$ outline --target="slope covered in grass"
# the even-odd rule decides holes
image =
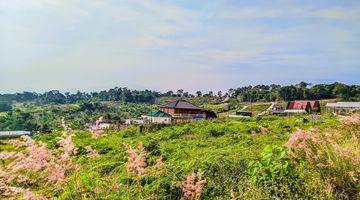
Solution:
[[[358,181],[359,169],[355,166],[360,159],[354,159],[352,163],[347,163],[338,168],[327,167],[323,168],[316,161],[309,160],[299,146],[286,147],[285,144],[293,137],[292,133],[300,129],[320,135],[324,133],[340,135],[334,144],[328,143],[331,148],[322,154],[336,156],[332,160],[334,167],[349,160],[345,157],[341,160],[332,146],[339,145],[340,150],[349,151],[352,158],[359,156],[359,125],[355,123],[343,125],[336,117],[324,115],[315,118],[303,116],[281,118],[277,117],[269,117],[224,121],[201,121],[189,124],[170,125],[163,127],[131,127],[122,131],[106,131],[100,138],[94,139],[88,131],[74,131],[72,138],[78,149],[74,158],[80,167],[76,170],[68,172],[61,188],[57,190],[49,185],[42,186],[35,184],[25,186],[30,188],[40,195],[62,199],[180,199],[185,197],[184,180],[192,174],[198,172],[202,173],[206,184],[198,186],[201,194],[192,197],[204,199],[255,199],[284,198],[288,199],[309,198],[356,198],[359,192]],[[128,162],[131,156],[125,145],[128,145],[139,153],[137,145],[142,143],[144,147],[146,168],[144,175],[130,174]],[[48,148],[55,150],[60,147],[56,139],[62,135],[61,131],[50,134],[36,137],[36,140],[46,143]],[[307,139],[306,144],[311,146],[315,150],[321,152],[320,146]],[[12,150],[8,144],[2,143],[0,147],[1,151]],[[89,157],[89,146],[97,152],[99,156]],[[162,157],[163,165],[157,167],[157,161]],[[307,138],[312,138],[304,133]]]

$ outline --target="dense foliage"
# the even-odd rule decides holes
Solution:
[[[61,127],[61,119],[64,118],[69,122],[69,126],[75,129],[83,129],[87,123],[91,123],[101,116],[103,116],[105,121],[114,124],[118,124],[124,121],[125,118],[132,117],[136,117],[149,112],[156,108],[154,105],[116,102],[81,102],[83,103],[54,105],[50,104],[46,105],[39,105],[35,103],[29,103],[15,104],[13,109],[9,111],[4,115],[0,115],[0,130],[22,130],[46,132],[50,132],[50,131]]]
[[[347,85],[339,83],[327,84],[317,84],[310,87],[309,88],[310,84],[304,82],[294,85],[286,86],[274,85],[276,84],[268,85],[258,85],[254,87],[251,86],[234,89],[230,89],[229,92],[232,97],[236,97],[243,101],[266,101],[283,100],[287,101],[290,100],[313,99],[322,99],[339,98],[344,100],[359,99],[360,97],[360,86],[356,85]]]
[[[266,101],[283,100],[306,99],[316,99],[339,98],[347,100],[360,98],[360,86],[356,85],[348,85],[339,83],[327,84],[319,84],[309,87],[308,83],[301,82],[301,83],[295,85],[283,86],[273,84],[271,85],[262,85],[242,87],[235,89],[229,89],[225,95],[220,91],[215,94],[211,91],[203,94],[201,91],[197,91],[194,95],[181,89],[177,90],[177,92],[170,91],[163,93],[155,91],[145,90],[141,91],[137,90],[131,90],[127,88],[121,88],[117,87],[106,91],[87,93],[78,91],[76,94],[65,93],[63,94],[56,90],[46,92],[42,94],[30,92],[26,92],[13,94],[0,94],[0,102],[10,103],[13,102],[26,102],[33,101],[44,104],[54,103],[57,104],[70,104],[85,101],[117,101],[133,103],[154,103],[158,97],[186,97],[184,98],[201,97],[207,98],[229,96],[239,99],[241,101]],[[2,106],[0,105],[0,111]]]
[[[54,197],[61,199],[181,199],[268,199],[272,198],[287,199],[359,199],[359,183],[360,145],[358,140],[360,131],[360,116],[341,118],[342,122],[329,114],[316,117],[301,116],[291,117],[268,117],[245,119],[238,121],[201,121],[189,124],[169,125],[162,127],[142,129],[138,127],[131,127],[122,131],[107,131],[97,138],[92,137],[91,133],[84,131],[74,131],[72,139],[77,149],[74,159],[79,166],[77,170],[68,173],[60,189],[41,183],[43,177],[33,180],[36,184],[30,184],[33,196]],[[54,152],[59,146],[60,131],[54,133],[35,137],[38,142],[44,142],[49,152]],[[9,144],[2,142],[0,148],[2,159],[6,162],[12,154],[4,153],[15,149]],[[7,188],[29,187],[26,183],[9,182]],[[71,140],[66,140],[68,145],[72,145]],[[6,163],[0,169],[4,170]],[[0,196],[5,194],[0,192]]]

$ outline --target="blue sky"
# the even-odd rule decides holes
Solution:
[[[0,92],[29,91],[44,91],[57,88],[63,91],[74,91],[78,90],[93,91],[118,86],[139,89],[154,89],[162,91],[181,88],[192,91],[201,90],[217,90],[253,84],[265,84],[270,83],[289,84],[304,81],[315,83],[336,81],[353,84],[360,84],[360,1],[285,1],[234,1],[216,0],[212,1],[158,0],[85,0],[0,0]]]

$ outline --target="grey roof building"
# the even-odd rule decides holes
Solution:
[[[203,108],[196,106],[184,100],[180,99],[178,100],[177,100],[161,105],[160,108],[164,108],[181,109],[198,110],[203,110]]]
[[[325,107],[327,109],[331,111],[338,112],[344,111],[345,112],[349,112],[357,110],[360,110],[360,102],[339,102],[335,103],[327,103]]]

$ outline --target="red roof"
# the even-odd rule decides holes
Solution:
[[[311,109],[316,109],[317,105],[318,105],[317,102],[319,101],[313,100],[312,101],[306,100],[296,100],[294,101],[290,101],[287,107],[287,109],[296,110],[305,110],[307,107],[307,105],[308,103]]]

